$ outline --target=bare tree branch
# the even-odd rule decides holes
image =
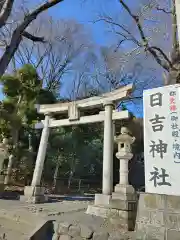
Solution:
[[[154,49],[150,46],[149,45],[148,39],[147,39],[143,30],[143,28],[140,22],[140,20],[138,16],[134,15],[128,6],[124,1],[125,0],[119,0],[119,1],[124,8],[129,14],[132,18],[136,24],[140,34],[141,38],[142,39],[145,50],[150,52],[158,64],[162,66],[166,71],[169,71],[172,66],[172,64],[170,60],[162,50],[158,49],[158,52],[160,50],[161,55],[165,58],[163,59],[161,59],[158,55],[155,50],[157,50],[157,49]]]
[[[159,11],[161,11],[167,14],[172,14],[172,11],[167,11],[167,10],[163,8],[157,7],[156,9]]]
[[[45,42],[45,41],[44,37],[38,37],[33,35],[26,31],[25,30],[22,34],[22,35],[30,40],[34,41],[35,42]]]
[[[10,43],[6,48],[0,60],[0,76],[2,76],[6,70],[11,60],[19,46],[20,42],[21,42],[23,33],[25,30],[33,20],[35,20],[39,14],[54,6],[63,1],[64,0],[49,0],[49,1],[42,4],[33,11],[32,11],[26,16],[25,17],[23,22],[14,30]]]
[[[14,1],[15,0],[6,0],[0,3],[0,28],[1,28],[5,25],[7,20],[11,13]]]
[[[5,2],[5,0],[1,0],[0,3],[0,11],[1,11],[3,6]]]
[[[158,50],[156,49],[151,48],[153,47],[148,47],[147,49],[152,55],[157,63],[161,66],[167,71],[171,70],[170,69],[168,64],[167,66],[167,63],[160,58],[159,57],[155,50]],[[168,62],[170,62],[170,61],[168,58]],[[172,67],[172,64],[171,65]]]
[[[162,50],[163,49],[159,49],[161,48],[155,46],[151,46],[150,48],[149,46],[149,51],[153,50],[151,49],[158,51],[168,63],[171,68],[173,68],[173,64],[172,63],[167,56]],[[165,65],[164,68],[166,67]]]
[[[32,24],[30,29],[28,29],[33,35],[37,35],[46,36],[47,43],[42,44],[37,42],[29,41],[25,39],[20,45],[15,55],[16,62],[19,63],[16,65],[32,64],[36,68],[39,75],[43,82],[43,86],[46,86],[47,89],[58,95],[62,85],[66,85],[66,81],[63,82],[65,74],[69,74],[70,78],[75,72],[75,68],[77,73],[81,72],[84,61],[81,57],[82,53],[85,58],[89,51],[92,51],[91,46],[91,41],[89,37],[84,30],[83,25],[79,25],[76,21],[68,20],[53,21],[47,17],[43,16],[40,18],[33,24]],[[10,67],[14,68],[13,67],[13,62],[11,62]],[[92,65],[92,61],[90,64]]]
[[[115,22],[109,17],[108,18],[104,17],[106,18],[100,18],[94,22],[96,22],[103,21],[109,24],[111,24],[118,27],[124,31],[130,38],[127,39],[131,40],[139,46],[141,45],[137,39],[132,35],[130,31],[127,30],[129,29],[127,29],[121,24],[119,24]],[[122,33],[118,32],[115,32],[120,35],[121,34],[122,36]]]

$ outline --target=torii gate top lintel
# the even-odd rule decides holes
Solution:
[[[57,103],[53,104],[36,105],[37,111],[38,113],[45,114],[61,113],[65,112],[69,110],[69,106],[73,104],[71,103],[75,103],[78,108],[81,109],[90,109],[102,106],[106,101],[110,101],[114,102],[114,103],[127,97],[132,90],[134,85],[130,84],[126,86],[124,86],[108,93],[103,94],[99,96],[92,97],[81,100],[78,100],[74,102]]]

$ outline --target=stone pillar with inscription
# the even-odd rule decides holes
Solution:
[[[48,200],[44,193],[45,193],[45,188],[41,186],[41,181],[42,173],[44,165],[45,158],[46,154],[47,147],[49,134],[50,130],[49,125],[50,116],[48,115],[45,116],[43,131],[42,129],[42,131],[41,138],[39,146],[38,154],[37,155],[35,167],[32,181],[31,186],[26,186],[24,190],[24,196],[21,197],[21,199],[27,201],[27,202],[36,203],[44,202]]]
[[[144,153],[145,175],[145,193],[140,193],[138,204],[136,223],[136,239],[153,239],[176,240],[180,239],[180,192],[179,183],[180,161],[180,119],[179,115],[180,111],[180,107],[179,103],[180,97],[180,84],[175,84],[147,90],[145,90],[143,94],[144,118]]]

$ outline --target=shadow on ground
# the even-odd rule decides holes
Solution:
[[[11,200],[20,200],[20,195],[22,195],[21,192],[11,191],[4,191],[4,192],[0,194],[0,199]]]
[[[94,195],[83,196],[73,195],[48,195],[49,202],[67,201],[93,201],[94,199]],[[23,192],[19,191],[4,191],[4,192],[0,194],[0,199],[11,200],[20,200],[20,196],[23,195]]]
[[[48,195],[49,200],[52,201],[93,201],[94,199],[94,195],[83,196],[71,195]]]

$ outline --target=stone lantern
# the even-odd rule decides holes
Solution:
[[[121,134],[114,139],[115,141],[118,145],[118,152],[116,153],[116,157],[118,158],[120,162],[119,175],[119,182],[115,187],[115,191],[113,194],[117,195],[121,194],[121,197],[125,198],[123,199],[127,199],[131,196],[127,196],[128,194],[132,195],[133,192],[134,194],[134,189],[130,184],[129,186],[128,178],[128,174],[129,172],[128,167],[128,163],[131,158],[132,160],[133,155],[132,151],[132,147],[131,147],[135,140],[135,139],[136,138],[131,136],[129,131],[126,127],[122,127],[121,130]]]
[[[115,141],[118,145],[118,152],[116,153],[116,157],[118,158],[120,162],[119,173],[119,182],[115,187],[114,191],[112,194],[112,198],[109,205],[114,209],[117,209],[118,213],[118,216],[113,216],[110,220],[113,224],[117,224],[118,226],[128,230],[133,230],[135,225],[136,214],[137,196],[135,190],[132,185],[129,185],[128,178],[128,163],[130,159],[132,159],[133,155],[132,150],[132,145],[136,138],[131,136],[129,131],[126,127],[122,127],[121,130],[121,134],[114,139]]]

